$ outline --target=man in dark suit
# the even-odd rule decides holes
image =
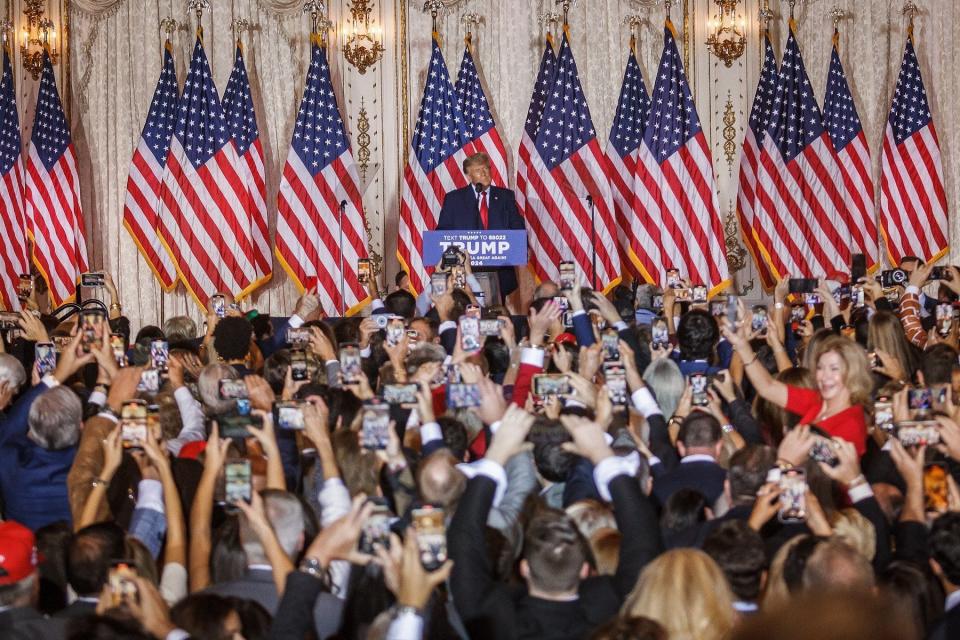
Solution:
[[[463,163],[463,170],[471,185],[446,193],[437,225],[437,230],[525,230],[525,223],[517,208],[514,191],[491,185],[490,157],[485,153],[481,152],[468,157]],[[491,269],[474,268],[474,272],[493,271],[498,274],[501,295],[504,299],[519,287],[515,268],[511,266]]]
[[[947,513],[934,521],[929,534],[930,565],[933,572],[941,583],[947,595],[944,616],[929,636],[929,640],[943,640],[960,637],[960,513]]]
[[[665,505],[670,496],[681,489],[691,489],[700,492],[707,500],[708,505],[712,506],[723,492],[727,472],[716,462],[722,447],[722,431],[719,422],[712,415],[699,411],[694,411],[681,422],[677,443],[680,460],[677,464],[675,455],[651,465],[651,470],[654,477],[653,493],[661,505]],[[655,433],[651,424],[651,450],[659,457],[658,449],[664,448],[654,446]]]

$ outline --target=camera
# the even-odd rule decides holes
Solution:
[[[909,274],[903,269],[882,270],[880,277],[881,287],[886,288],[897,286],[905,286],[909,278]]]

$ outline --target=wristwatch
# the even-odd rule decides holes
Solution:
[[[393,613],[393,619],[397,619],[405,615],[409,615],[420,616],[421,612],[416,607],[409,605],[399,605],[399,604],[395,606]]]

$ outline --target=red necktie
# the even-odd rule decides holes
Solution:
[[[488,229],[488,209],[486,197],[488,193],[485,191],[480,194],[480,213],[481,223],[484,230]]]

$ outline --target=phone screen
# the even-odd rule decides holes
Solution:
[[[369,259],[362,258],[358,260],[357,267],[358,283],[365,285],[369,283],[371,275],[371,263]]]
[[[361,447],[368,450],[385,450],[389,442],[389,432],[390,424],[389,405],[385,403],[368,403],[363,406],[361,440]]]
[[[159,371],[166,371],[167,369],[169,358],[169,346],[167,340],[153,340],[151,343],[151,352],[152,366]]]
[[[121,409],[120,425],[122,446],[127,449],[141,449],[148,436],[147,429],[147,419],[148,409],[146,403],[141,400],[132,400],[124,403]]]
[[[460,327],[461,349],[467,353],[474,353],[478,351],[482,348],[479,323],[479,318],[472,316],[465,315],[460,318]]]
[[[943,465],[937,464],[929,464],[925,466],[923,478],[925,505],[925,511],[943,513],[948,510],[948,490],[949,490],[947,470]]]
[[[57,362],[57,353],[53,343],[46,342],[35,344],[35,360],[38,373],[41,378],[46,375],[51,374],[55,371]]]
[[[240,460],[230,461],[225,464],[224,474],[225,482],[225,502],[229,505],[234,505],[240,501],[250,502],[252,498],[252,479],[251,464],[249,460]]]
[[[575,285],[576,277],[574,263],[570,261],[562,261],[559,266],[559,283],[561,290],[567,291],[572,290]]]
[[[794,468],[782,471],[779,483],[781,491],[780,498],[780,507],[777,518],[782,522],[798,522],[806,519],[806,510],[805,495],[807,488],[806,477],[803,469]]]
[[[695,373],[690,375],[689,379],[692,393],[691,401],[694,406],[707,406],[710,402],[707,394],[708,382],[708,378],[705,374]]]
[[[345,345],[340,352],[340,362],[341,372],[344,382],[350,384],[358,382],[363,374],[361,361],[360,348],[356,345]]]
[[[426,506],[419,509],[414,509],[412,513],[413,522],[417,535],[417,541],[421,563],[426,571],[433,571],[439,568],[447,559],[446,535],[443,509]]]

